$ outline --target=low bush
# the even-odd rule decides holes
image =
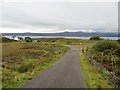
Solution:
[[[25,37],[25,41],[28,42],[32,42],[32,39],[29,37]]]
[[[91,37],[90,40],[100,40],[102,39],[98,36],[94,37]]]
[[[20,39],[18,40],[23,40],[23,38],[21,37],[17,37]]]
[[[120,47],[118,47],[115,51],[115,55],[118,55],[120,58]]]
[[[120,39],[118,39],[117,42],[120,43]]]
[[[101,41],[97,43],[97,44],[93,46],[93,49],[99,52],[102,52],[106,50],[112,50],[117,49],[117,42],[109,40],[103,40],[105,41]]]
[[[28,61],[23,61],[25,62],[21,63],[18,69],[18,72],[23,73],[29,71],[31,71],[34,67],[34,61],[36,60],[26,60]]]

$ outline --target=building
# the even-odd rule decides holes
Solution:
[[[21,39],[18,38],[18,36],[14,36],[10,39],[17,40],[17,41]]]

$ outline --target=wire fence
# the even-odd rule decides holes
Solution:
[[[120,75],[116,75],[116,72],[110,72],[101,64],[97,62],[96,61],[94,58],[90,57],[89,56],[87,52],[89,49],[87,48],[82,48],[81,52],[82,50],[82,52],[86,57],[86,59],[84,60],[86,60],[91,64],[95,66],[105,79],[109,81],[109,83],[113,85],[117,88],[120,88]]]

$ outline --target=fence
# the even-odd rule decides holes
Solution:
[[[99,71],[102,75],[104,78],[108,80],[110,84],[114,85],[116,88],[120,88],[120,76],[117,76],[114,71],[113,73],[112,74],[108,75],[104,74],[104,72],[109,72],[106,68],[102,67],[104,66],[100,64],[101,63],[95,62],[97,61],[92,58],[88,57],[88,52],[87,54],[88,48],[82,48],[82,53],[86,56],[86,60],[88,60],[90,64],[94,65]]]

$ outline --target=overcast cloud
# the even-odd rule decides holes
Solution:
[[[0,33],[4,33],[9,32],[13,33],[20,32],[35,32],[39,33],[46,32],[52,32],[75,31],[95,32],[117,32],[118,30],[118,3],[116,2],[35,2],[31,3],[27,2],[18,2],[20,3],[11,2],[7,3],[7,2],[2,4],[2,27],[0,31]]]

